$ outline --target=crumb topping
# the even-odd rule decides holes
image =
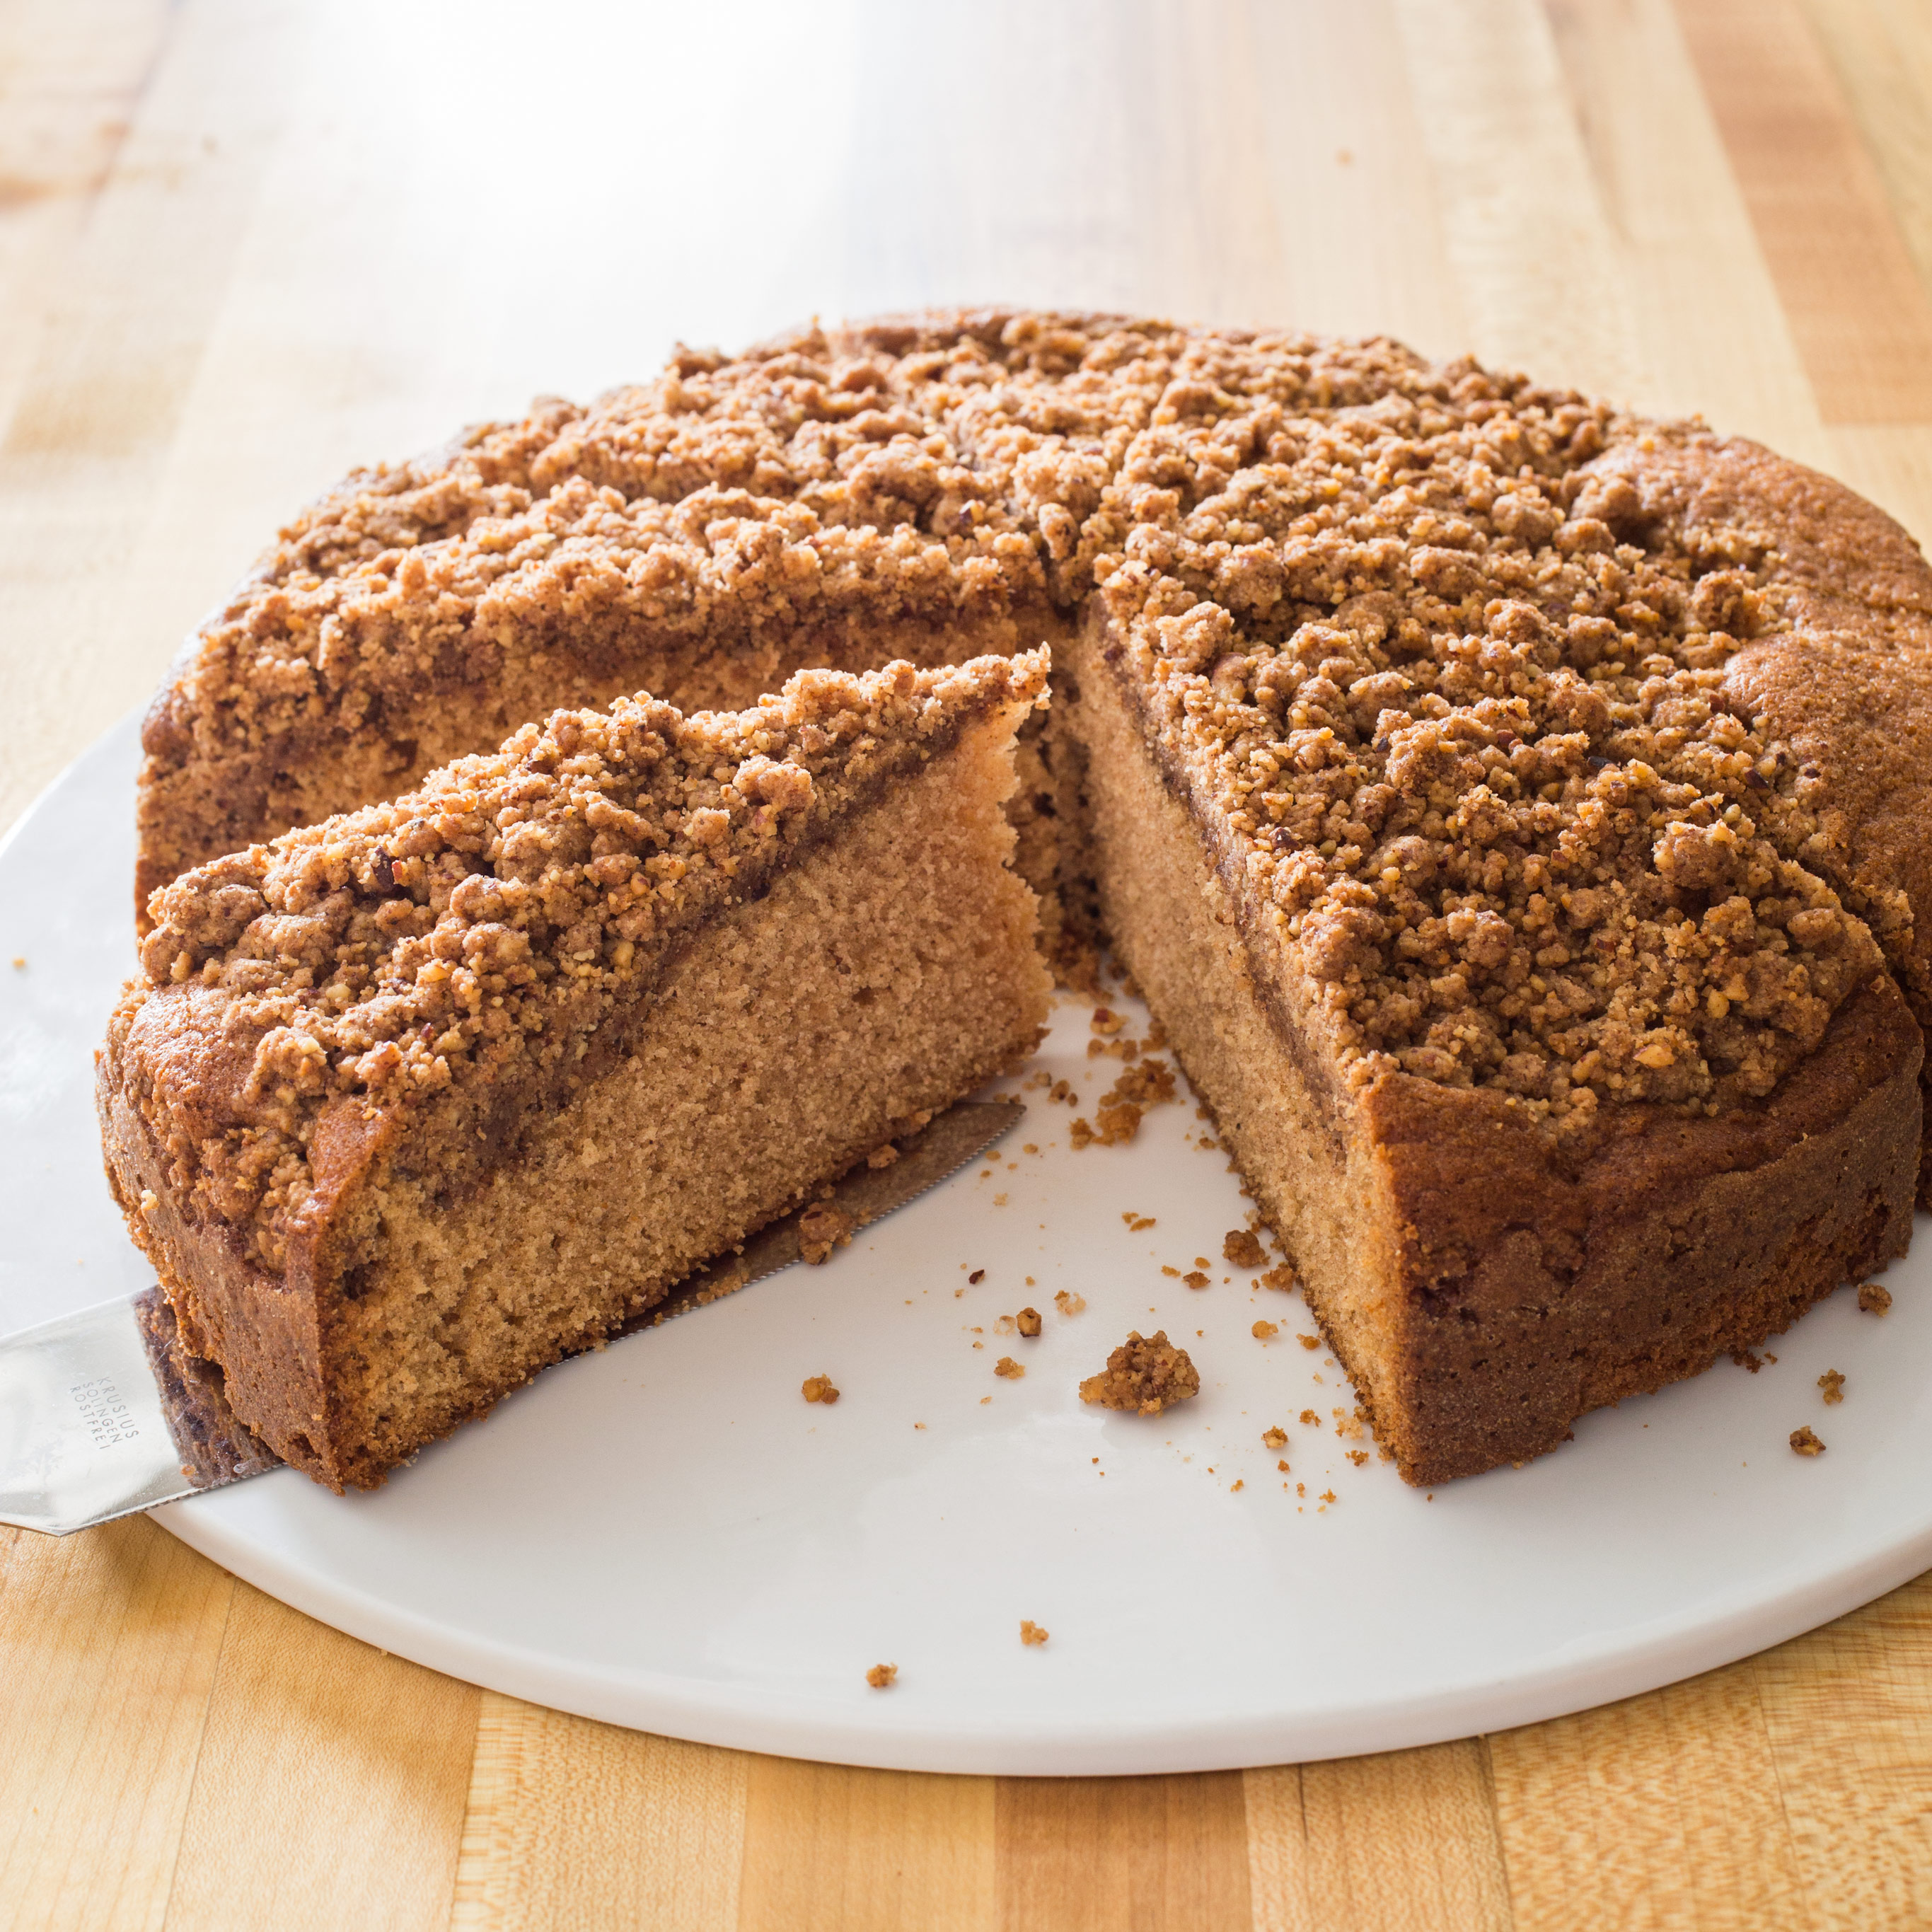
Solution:
[[[1106,1370],[1081,1382],[1079,1390],[1082,1402],[1151,1416],[1198,1393],[1199,1376],[1186,1351],[1170,1343],[1162,1330],[1149,1339],[1134,1330],[1125,1342],[1110,1352]]]
[[[1036,700],[1045,687],[1043,652],[936,671],[899,664],[863,676],[808,670],[746,712],[685,714],[650,698],[621,700],[608,712],[566,711],[524,728],[498,753],[455,760],[407,796],[304,829],[185,874],[157,896],[141,966],[113,1023],[122,1040],[149,1000],[185,1002],[190,1023],[246,1051],[250,1069],[218,1134],[199,1141],[168,1135],[178,1193],[200,1214],[253,1227],[256,1252],[272,1269],[314,1184],[309,1146],[327,1109],[358,1100],[366,1118],[440,1099],[460,1118],[452,1160],[488,1146],[494,1106],[530,1087],[562,1092],[602,1030],[639,1003],[682,937],[748,897],[883,783],[944,750],[971,718]],[[164,1124],[168,1082],[196,1077],[160,1054],[140,1070],[150,1113]]]
[[[1392,343],[1193,329],[1117,316],[982,311],[802,332],[736,358],[682,350],[662,376],[581,407],[552,400],[415,463],[360,472],[296,521],[199,642],[174,691],[178,746],[260,744],[323,716],[338,730],[387,731],[386,706],[453,680],[489,683],[516,661],[597,655],[634,632],[724,650],[764,627],[832,620],[946,622],[1101,592],[1149,728],[1187,785],[1257,926],[1275,934],[1291,986],[1353,1082],[1396,1073],[1492,1091],[1559,1131],[1589,1131],[1603,1106],[1638,1102],[1709,1114],[1767,1096],[1882,960],[1864,918],[1895,934],[1904,904],[1840,902],[1842,830],[1820,768],[1766,734],[1724,680],[1740,650],[1789,626],[1800,589],[1772,536],[1746,522],[1695,522],[1646,468],[1694,450],[1700,430],[1654,424],[1468,360],[1433,364]],[[736,789],[691,804],[688,834],[585,855],[659,868],[632,893],[660,926],[724,821],[796,804]],[[383,827],[410,848],[375,842],[435,928],[458,884],[440,826],[474,817],[459,793]],[[467,1021],[421,1000],[411,979],[406,1028],[369,1027],[368,1074],[438,1080]],[[350,986],[338,1013],[291,1044],[263,1076],[273,1089],[336,1075],[351,1010],[375,1009]],[[1130,1140],[1147,1100],[1118,1090],[1070,1130],[1075,1146]],[[502,848],[518,886],[540,813],[461,834]],[[190,974],[237,937],[170,940]],[[201,896],[262,892],[247,858]],[[1089,1047],[1131,1058],[1102,1006]]]
[[[1096,521],[1094,566],[1146,712],[1358,1082],[1397,1070],[1450,1085],[1490,1087],[1558,1123],[1608,1101],[1651,1101],[1704,1112],[1762,1095],[1816,1045],[1839,1002],[1881,965],[1877,946],[1811,866],[1827,849],[1818,773],[1726,706],[1724,666],[1746,641],[1786,623],[1778,553],[1749,527],[1682,527],[1606,460],[1690,435],[1620,419],[1604,406],[1475,367],[1383,358],[1361,398],[1313,412],[1274,396],[1250,364],[1260,344],[1230,358],[1229,376],[1137,437]]]

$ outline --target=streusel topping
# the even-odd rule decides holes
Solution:
[[[1612,1100],[1676,1102],[1714,1112],[1730,1098],[1760,1096],[1816,1044],[1838,1004],[1882,964],[1870,935],[1804,860],[1822,849],[1809,773],[1724,706],[1724,665],[1745,640],[1782,622],[1775,550],[1750,529],[1686,530],[1658,524],[1630,482],[1591,470],[1612,440],[1673,434],[1619,422],[1606,406],[1476,368],[1410,363],[1369,404],[1316,413],[1220,388],[1137,437],[1095,524],[1120,542],[1094,562],[1157,730],[1231,851],[1253,902],[1270,911],[1357,1081],[1396,1069],[1450,1085],[1494,1087],[1558,1116]]]

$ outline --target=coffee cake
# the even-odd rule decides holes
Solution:
[[[140,890],[303,820],[374,801],[544,710],[645,688],[679,705],[746,704],[801,665],[936,664],[1050,644],[1054,706],[1024,741],[1011,822],[1063,970],[1088,938],[1109,938],[1148,997],[1406,1477],[1427,1483],[1551,1448],[1582,1412],[1744,1348],[1903,1249],[1920,1169],[1922,1028],[1932,1016],[1932,574],[1906,534],[1844,488],[1756,447],[1399,345],[994,309],[808,330],[736,358],[682,351],[656,382],[477,430],[419,463],[359,474],[289,527],[248,583],[190,644],[148,721]]]

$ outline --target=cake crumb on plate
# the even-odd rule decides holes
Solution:
[[[1030,1619],[1022,1619],[1020,1627],[1021,1641],[1024,1646],[1036,1647],[1046,1645],[1048,1640],[1049,1631]]]
[[[866,1681],[869,1686],[877,1690],[890,1688],[895,1683],[898,1672],[896,1664],[881,1663],[872,1666],[866,1673]]]
[[[1825,1452],[1826,1445],[1808,1425],[1792,1431],[1789,1439],[1791,1448],[1800,1456],[1816,1456]]]
[[[1163,1330],[1148,1338],[1136,1331],[1110,1354],[1105,1371],[1082,1381],[1078,1389],[1083,1402],[1150,1415],[1198,1393],[1200,1377],[1186,1351],[1171,1345]]]
[[[1249,1229],[1229,1231],[1223,1238],[1223,1257],[1233,1265],[1248,1269],[1260,1269],[1266,1261],[1266,1255],[1255,1234]]]
[[[1003,1378],[1016,1379],[1023,1377],[1026,1372],[1024,1367],[1010,1356],[1003,1356],[995,1365],[994,1373]]]
[[[834,1405],[840,1398],[840,1391],[832,1383],[829,1376],[821,1374],[808,1377],[802,1384],[801,1393],[807,1402]]]
[[[849,1244],[857,1224],[854,1218],[822,1202],[814,1203],[801,1214],[797,1226],[801,1258],[809,1264],[821,1264],[828,1260],[836,1246]]]
[[[1016,1319],[1018,1332],[1024,1338],[1036,1338],[1042,1331],[1042,1318],[1036,1310],[1029,1306],[1019,1310]]]
[[[1876,1282],[1868,1282],[1860,1286],[1858,1292],[1858,1305],[1862,1311],[1882,1316],[1889,1309],[1893,1300],[1890,1292]]]
[[[1263,1432],[1261,1438],[1264,1446],[1272,1450],[1280,1450],[1286,1446],[1288,1440],[1286,1432],[1277,1426],[1271,1426]]]
[[[1817,1384],[1822,1392],[1823,1402],[1828,1406],[1834,1406],[1842,1402],[1846,1378],[1841,1372],[1832,1369],[1818,1377]]]
[[[1257,1320],[1252,1325],[1251,1334],[1255,1339],[1265,1342],[1275,1338],[1280,1333],[1279,1324],[1264,1320]]]

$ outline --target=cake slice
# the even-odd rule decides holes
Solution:
[[[99,1062],[98,1094],[108,1176],[136,1240],[154,1263],[190,1351],[219,1365],[233,1412],[284,1458],[328,1485],[364,1486],[566,1353],[592,1344],[816,1187],[1031,1052],[1047,1010],[1034,895],[1011,868],[1014,736],[1046,686],[1043,652],[941,669],[805,673],[749,710],[689,715],[646,697],[525,727],[497,754],[459,759],[410,793],[194,869],[166,890]]]
[[[1280,471],[1192,511],[1183,538],[1213,560],[1218,528],[1240,523],[1250,578],[1288,577],[1308,505],[1335,505],[1313,609],[1237,616],[1196,594],[1176,541],[1160,568],[1121,560],[1056,674],[1055,718],[1082,750],[1102,918],[1294,1262],[1320,1325],[1408,1480],[1432,1484],[1549,1450],[1588,1409],[1694,1373],[1782,1328],[1816,1299],[1905,1251],[1918,1169],[1921,1034],[1870,930],[1805,858],[1820,850],[1818,823],[1777,742],[1725,705],[1723,670],[1753,598],[1740,573],[1709,572],[1693,591],[1667,542],[1614,548],[1584,495],[1564,546],[1564,496],[1525,477],[1495,534],[1454,550],[1414,544],[1416,523],[1448,524],[1450,489],[1348,502],[1361,475],[1323,451],[1321,480]]]

